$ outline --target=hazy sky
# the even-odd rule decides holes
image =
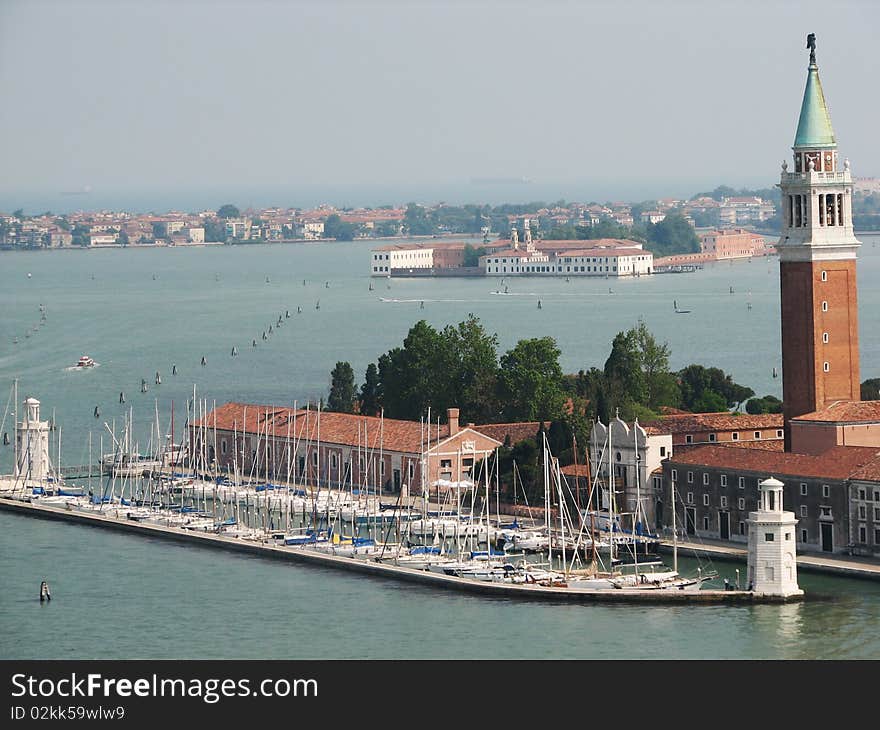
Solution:
[[[808,64],[805,35],[815,31],[820,72],[842,156],[850,156],[854,175],[880,175],[880,147],[877,143],[880,3],[867,1],[611,2],[340,2],[209,2],[0,0],[0,210],[58,200],[58,193],[91,190],[55,205],[89,208],[124,200],[187,208],[224,202],[218,195],[256,204],[297,204],[314,194],[338,203],[375,204],[444,195],[446,199],[531,198],[545,192],[572,199],[682,195],[722,183],[761,186],[777,182],[780,162],[790,156]],[[531,185],[484,186],[473,178],[528,177]]]

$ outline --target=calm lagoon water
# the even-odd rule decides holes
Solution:
[[[34,394],[61,427],[63,462],[86,463],[90,430],[96,454],[105,422],[120,428],[124,412],[133,409],[136,435],[145,451],[156,409],[165,430],[174,400],[176,434],[193,388],[210,401],[285,403],[326,395],[334,362],[348,359],[359,376],[379,354],[399,344],[414,322],[422,318],[439,327],[459,322],[472,312],[499,336],[501,352],[523,337],[554,335],[562,350],[566,372],[604,364],[614,335],[643,319],[658,338],[669,342],[674,368],[693,362],[721,367],[760,394],[781,395],[781,381],[771,376],[780,367],[778,261],[774,258],[713,265],[693,274],[659,275],[628,281],[507,279],[508,295],[498,294],[500,279],[375,280],[369,291],[369,242],[182,248],[1,253],[0,266],[0,397],[5,403],[13,378],[19,379],[19,400]],[[0,513],[0,613],[15,630],[0,634],[0,658],[174,657],[385,658],[567,657],[576,658],[695,657],[880,658],[880,584],[801,574],[804,589],[833,598],[796,605],[743,607],[649,607],[545,605],[495,601],[185,546]],[[880,375],[880,309],[878,236],[863,235],[859,267],[862,379]],[[55,600],[42,608],[35,599],[41,579],[49,580]],[[85,353],[101,365],[84,373],[68,370]],[[11,448],[1,448],[0,471],[11,468]],[[280,317],[283,323],[264,341],[261,334]],[[732,578],[735,565],[718,564],[721,573]],[[675,315],[673,299],[692,314]],[[48,315],[40,327],[40,304]]]

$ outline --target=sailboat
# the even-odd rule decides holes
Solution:
[[[624,564],[618,558],[619,540],[615,539],[614,527],[616,526],[614,476],[611,442],[612,424],[609,424],[604,452],[597,460],[598,467],[607,452],[608,512],[611,531],[609,569],[600,572],[597,562],[587,570],[572,574],[566,565],[565,584],[567,588],[586,591],[599,590],[654,590],[658,589],[699,590],[702,583],[715,577],[712,573],[701,574],[696,577],[685,577],[679,574],[677,568],[677,543],[674,536],[674,564],[672,569],[667,568],[661,561],[653,560],[638,562],[638,553],[634,550],[632,563]],[[641,497],[637,474],[636,481],[636,511],[631,517],[633,521],[632,535],[636,534],[639,520],[644,514],[640,507]],[[634,441],[638,455],[637,435],[634,435]]]

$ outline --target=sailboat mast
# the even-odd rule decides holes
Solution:
[[[677,538],[676,515],[675,496],[676,488],[674,480],[671,483],[672,520],[673,544],[673,569],[677,574],[678,570],[678,557]]]
[[[610,559],[612,571],[615,558],[614,521],[614,479],[612,459],[611,421],[609,421],[607,444],[608,454],[608,473],[609,495],[609,519],[610,541]]]
[[[633,426],[635,483],[636,491],[636,507],[632,518],[633,546],[633,551],[635,568],[636,574],[638,571],[638,542],[636,538],[636,525],[639,518],[641,506],[639,479],[639,468],[640,458],[638,446],[637,428],[638,424],[636,419]]]

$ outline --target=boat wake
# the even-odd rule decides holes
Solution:
[[[384,303],[469,303],[481,300],[457,299],[424,299],[420,298],[406,299],[391,298],[379,297],[380,301]]]
[[[91,366],[86,367],[75,365],[68,367],[64,368],[64,370],[69,372],[76,371],[88,371],[95,368],[100,367],[100,363],[95,362]]]

